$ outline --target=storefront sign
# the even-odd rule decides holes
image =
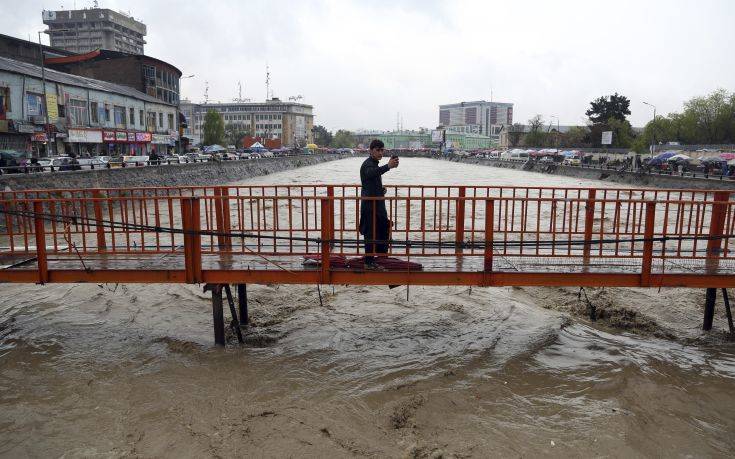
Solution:
[[[34,142],[46,142],[48,141],[48,137],[46,133],[44,132],[37,132],[32,135],[31,140]]]
[[[103,139],[102,136],[102,132],[98,130],[89,130],[73,129],[69,129],[67,142],[76,143],[102,143]]]
[[[46,97],[46,102],[47,110],[49,121],[49,123],[56,123],[58,116],[58,100],[57,95],[53,94],[48,94],[47,92]]]
[[[55,135],[55,138],[58,139],[65,139],[68,137],[66,133],[61,132],[57,132]]]
[[[139,132],[135,133],[135,141],[140,143],[141,142],[151,142],[151,133],[145,132]]]
[[[103,139],[106,142],[114,142],[116,139],[115,132],[113,131],[102,131]]]
[[[152,143],[157,144],[164,144],[168,145],[170,141],[170,136],[167,134],[152,134]]]
[[[35,131],[35,126],[28,124],[22,123],[24,124],[18,123],[16,121],[15,125],[17,132],[22,133],[26,133],[33,134]]]
[[[127,137],[127,133],[124,131],[116,131],[115,136],[115,140],[121,142],[126,142],[128,138]]]
[[[127,141],[130,142],[135,142],[136,140],[136,136],[134,132],[128,132],[127,135]]]

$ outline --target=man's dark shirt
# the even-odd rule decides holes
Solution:
[[[371,157],[368,157],[363,163],[360,170],[361,186],[361,197],[384,197],[382,181],[382,175],[390,169],[389,165],[379,166],[379,162]],[[375,209],[376,225],[388,225],[388,218],[384,200],[371,201],[367,200],[362,202],[360,224],[360,230],[361,234],[365,235],[373,225],[373,203],[378,203]]]

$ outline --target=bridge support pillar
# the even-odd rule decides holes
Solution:
[[[219,346],[225,346],[225,332],[223,308],[222,285],[220,284],[206,284],[203,291],[212,291],[212,305],[214,332],[215,344]]]
[[[714,311],[716,296],[717,288],[707,288],[706,293],[703,324],[702,329],[708,331],[712,329],[714,315]]]
[[[237,284],[237,291],[239,311],[239,323],[241,327],[246,326],[249,322],[248,308],[247,291],[246,284]]]

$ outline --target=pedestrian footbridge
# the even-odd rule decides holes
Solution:
[[[598,188],[390,185],[384,198],[360,198],[360,185],[277,185],[40,190],[0,192],[0,282],[49,283],[106,282],[145,283],[200,283],[218,285],[257,283],[399,285],[694,287],[702,288],[735,287],[735,262],[732,239],[735,235],[735,206],[729,191]],[[391,223],[388,260],[380,260],[381,270],[365,270],[362,264],[363,241],[358,229],[360,206],[367,199],[384,199]]]

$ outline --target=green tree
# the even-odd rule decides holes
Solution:
[[[242,139],[247,136],[251,135],[250,126],[243,123],[229,123],[224,128],[224,138],[227,145],[234,145],[237,147],[242,147]]]
[[[313,127],[314,141],[317,145],[322,146],[330,146],[333,140],[333,136],[331,132],[329,132],[324,126],[318,125]]]
[[[587,147],[591,145],[590,138],[590,131],[589,127],[585,126],[572,126],[566,134],[562,138],[562,145],[566,147]]]
[[[528,120],[528,132],[525,136],[524,141],[525,146],[536,147],[543,146],[546,144],[548,133],[544,131],[544,122],[541,115],[537,115]]]
[[[600,97],[590,102],[591,108],[586,111],[586,115],[593,124],[605,123],[612,118],[622,121],[631,113],[629,109],[630,102],[628,98],[622,95],[616,93],[612,95]]]
[[[630,148],[633,143],[635,136],[630,123],[626,120],[621,120],[614,118],[610,118],[606,124],[605,129],[613,132],[612,144],[610,146],[613,148]]]
[[[684,103],[684,111],[680,113],[672,113],[666,116],[660,116],[648,123],[636,140],[634,147],[637,151],[646,151],[651,144],[658,144],[670,142],[679,142],[685,144],[730,144],[735,143],[735,93],[729,93],[722,89],[720,89],[707,96],[693,98]]]
[[[203,129],[204,136],[203,141],[203,145],[211,145],[223,143],[225,134],[224,126],[224,122],[221,115],[213,109],[209,109],[206,114]]]
[[[353,148],[356,144],[356,142],[352,132],[345,130],[338,130],[335,134],[331,145],[336,148]]]

